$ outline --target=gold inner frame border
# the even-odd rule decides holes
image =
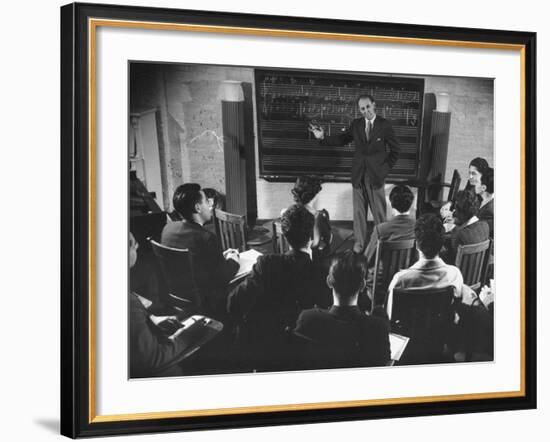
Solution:
[[[332,408],[341,408],[451,401],[492,399],[521,397],[525,396],[526,387],[525,370],[525,335],[526,331],[525,318],[526,311],[525,296],[525,200],[526,188],[525,175],[526,123],[525,119],[526,105],[526,81],[525,77],[526,61],[526,46],[519,44],[433,39],[303,31],[257,28],[135,21],[88,18],[88,69],[89,117],[88,121],[89,133],[89,229],[88,233],[89,247],[89,368],[89,403],[88,417],[89,423],[111,422],[208,416],[235,415],[248,413],[317,410]],[[329,402],[253,406],[229,408],[188,410],[107,415],[96,415],[96,313],[96,287],[95,283],[96,265],[96,239],[95,235],[96,203],[96,44],[97,27],[107,27],[196,32],[262,36],[320,39],[363,42],[491,49],[518,51],[520,56],[520,170],[520,207],[521,211],[520,246],[520,390],[514,391],[396,398]]]

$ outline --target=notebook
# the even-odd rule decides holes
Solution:
[[[256,262],[258,258],[263,254],[253,249],[251,249],[246,251],[239,254],[239,264],[240,266],[238,271],[233,279],[231,283],[235,282],[249,274],[251,271],[253,266]]]
[[[401,357],[405,349],[408,344],[410,338],[400,335],[394,333],[390,333],[389,336],[390,342],[391,360],[398,361]]]

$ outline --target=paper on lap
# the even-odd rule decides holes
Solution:
[[[242,277],[246,275],[251,272],[253,266],[256,262],[258,258],[263,254],[253,249],[251,249],[244,252],[240,253],[239,258],[239,263],[240,267],[233,280],[233,281]]]
[[[394,333],[390,333],[389,336],[390,344],[391,360],[398,361],[401,357],[409,341],[408,337],[400,335]]]

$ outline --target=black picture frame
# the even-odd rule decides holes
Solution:
[[[524,245],[536,244],[536,33],[524,32],[320,19],[139,7],[74,3],[61,7],[61,299],[61,434],[72,438],[121,434],[228,428],[447,414],[536,408],[536,248]],[[89,301],[95,283],[91,275],[94,265],[95,242],[88,233],[94,221],[90,201],[93,194],[91,187],[89,140],[93,135],[89,125],[89,54],[89,22],[90,18],[155,23],[183,23],[199,25],[341,34],[452,42],[456,44],[511,45],[521,51],[523,59],[524,107],[523,135],[524,163],[522,190],[524,199],[523,276],[522,284],[524,293],[522,394],[507,397],[500,396],[461,400],[440,400],[436,402],[405,403],[331,408],[266,411],[208,416],[101,420],[95,416],[94,380],[89,371],[94,354],[90,346],[94,304]]]

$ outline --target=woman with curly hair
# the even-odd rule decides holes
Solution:
[[[468,171],[468,180],[464,188],[464,191],[474,192],[479,195],[476,189],[478,189],[481,184],[481,180],[485,171],[489,169],[488,161],[483,158],[477,157],[470,161]],[[441,207],[440,212],[446,231],[449,231],[453,226],[454,221],[453,218],[453,202],[449,202]]]
[[[315,219],[312,248],[314,256],[314,259],[321,258],[330,254],[330,247],[332,240],[332,235],[329,214],[325,209],[318,210],[314,207],[319,193],[322,189],[321,182],[319,178],[312,176],[299,176],[291,192],[296,203],[302,205],[310,212],[314,215]]]

